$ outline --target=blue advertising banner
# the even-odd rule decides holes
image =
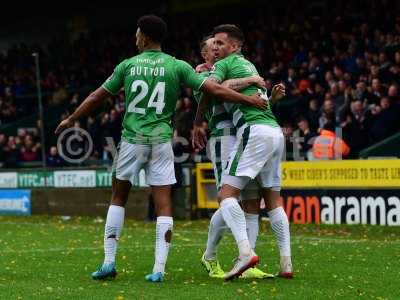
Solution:
[[[20,190],[14,189],[6,190],[8,189],[2,190],[0,188],[0,215],[31,215],[31,190]]]

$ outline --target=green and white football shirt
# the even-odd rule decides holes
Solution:
[[[227,135],[235,135],[236,133],[234,126],[232,122],[232,115],[227,111],[222,102],[219,102],[215,100],[212,100],[206,112],[205,117],[207,119],[211,137],[215,137]],[[199,103],[203,93],[199,91],[194,91],[193,95],[198,104]],[[201,76],[205,79],[209,77],[210,72],[206,71],[199,74]]]
[[[230,79],[237,78],[243,78],[255,75],[259,75],[254,65],[240,54],[234,53],[216,62],[210,76],[214,77],[220,82]],[[238,128],[245,124],[265,124],[274,127],[279,127],[275,117],[270,107],[264,111],[251,106],[239,104],[231,105],[225,105],[233,115],[232,120],[237,129]],[[247,95],[252,95],[256,93],[267,93],[254,85],[241,89],[240,93]]]
[[[176,106],[182,84],[195,90],[199,89],[205,80],[204,77],[200,77],[189,64],[181,60],[175,58],[158,50],[147,50],[138,55],[123,61],[116,67],[113,73],[104,83],[102,87],[112,94],[117,94],[123,86],[125,93],[125,113],[123,121],[122,139],[126,140],[127,142],[141,144],[157,144],[169,141],[172,137],[171,119]]]

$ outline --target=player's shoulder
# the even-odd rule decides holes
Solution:
[[[131,67],[133,63],[134,65],[135,58],[138,56],[131,56],[133,57],[129,57],[125,58],[122,60],[120,62],[117,66],[118,68],[123,69],[128,69],[130,65]]]
[[[128,63],[155,63],[153,62],[160,63],[164,63],[169,61],[173,61],[174,57],[164,52],[160,51],[145,51],[133,56],[126,59],[124,60]]]
[[[216,61],[214,64],[214,66],[222,65],[226,63],[231,59],[230,56],[226,56],[228,57],[225,57]]]
[[[180,66],[190,66],[191,68],[191,65],[187,62],[185,60],[179,59],[175,57],[173,57],[174,63],[175,65]]]
[[[251,63],[248,59],[241,54],[237,53],[233,54],[235,55],[231,55],[231,60],[232,62],[241,63]]]
[[[185,67],[187,66],[192,67],[186,61],[179,59],[174,56],[171,55],[164,52],[160,52],[160,58],[162,58],[165,64],[175,67]]]
[[[215,71],[215,69],[220,68],[225,68],[223,67],[231,66],[234,60],[235,59],[233,55],[229,55],[225,57],[216,61],[213,66],[211,71]]]
[[[129,58],[125,58],[120,61],[119,62],[117,65],[117,67],[124,67],[129,60]]]
[[[187,72],[195,72],[195,71],[191,65],[187,62],[185,60],[179,59],[175,57],[174,58],[173,65],[176,72],[183,74],[187,74]]]

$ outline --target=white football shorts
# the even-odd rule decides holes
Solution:
[[[167,142],[159,144],[150,145],[144,144],[133,144],[122,140],[118,146],[118,150],[114,158],[112,169],[113,175],[120,180],[128,180],[133,184],[141,169],[144,168],[146,175],[146,182],[148,185],[155,186],[171,185],[177,182],[176,181],[174,167],[174,155],[171,142]]]
[[[211,137],[209,141],[208,146],[207,152],[210,159],[213,165],[214,175],[216,180],[216,184],[218,191],[222,185],[221,179],[223,171],[228,165],[229,161],[229,157],[232,150],[235,144],[237,139],[235,135],[224,135],[226,136],[215,137]],[[242,191],[241,194],[240,200],[245,200],[258,199],[260,196],[260,187],[256,180],[251,180]]]
[[[222,175],[222,184],[228,184],[237,188],[243,189],[251,179],[255,178],[262,188],[269,188],[276,191],[280,191],[281,185],[281,164],[284,148],[284,137],[281,128],[267,125],[256,124],[254,125],[243,125],[237,132],[237,139],[230,154],[229,162]]]

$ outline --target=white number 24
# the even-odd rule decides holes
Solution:
[[[149,92],[149,86],[145,81],[141,80],[135,80],[131,86],[131,92],[135,93],[140,87],[140,91],[135,97],[129,105],[127,111],[132,113],[145,114],[145,108],[137,107],[137,104],[146,97]],[[165,82],[158,82],[152,92],[149,99],[148,103],[148,107],[156,107],[156,114],[161,114],[165,105]]]

